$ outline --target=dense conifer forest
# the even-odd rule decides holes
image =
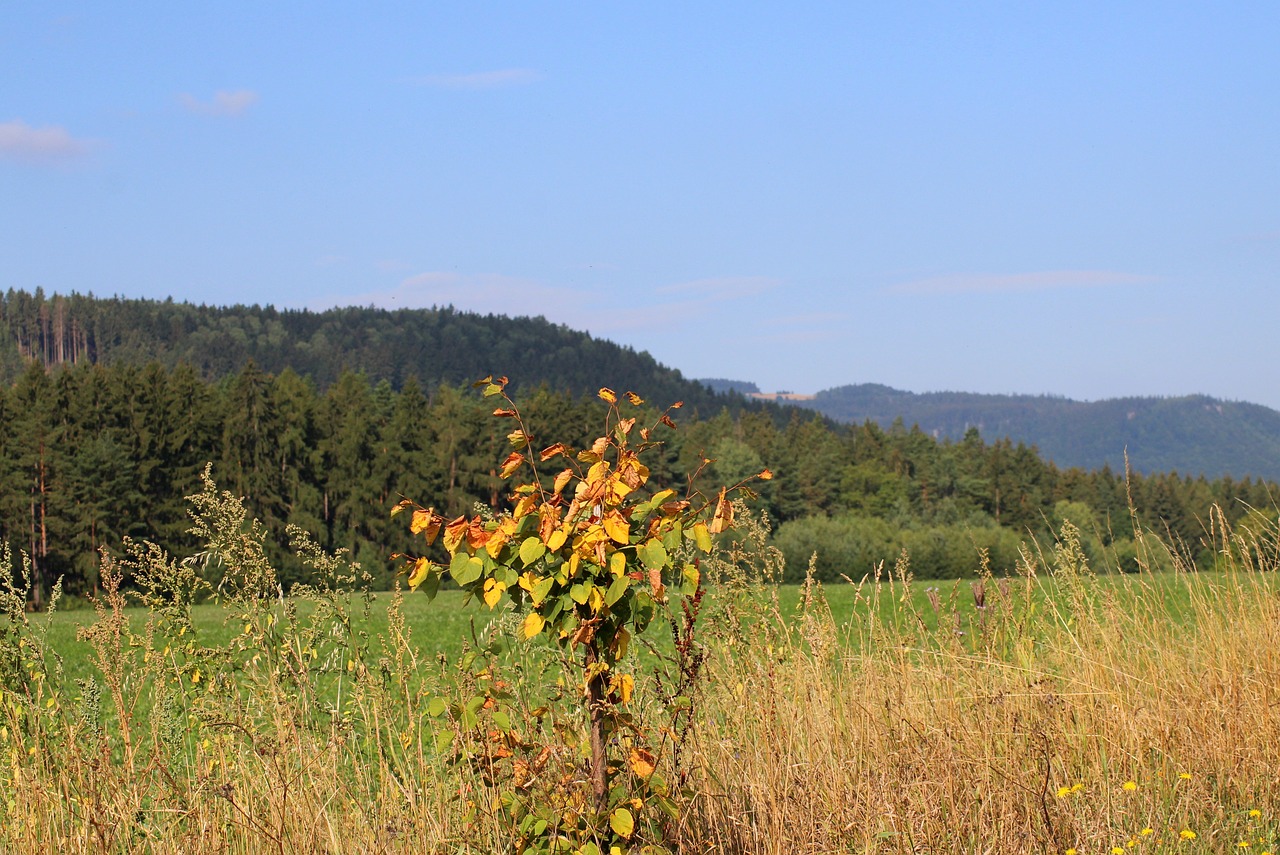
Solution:
[[[582,443],[604,413],[591,393],[603,382],[642,393],[655,407],[685,400],[653,478],[679,486],[704,464],[706,483],[733,483],[769,467],[777,477],[763,485],[758,505],[771,515],[791,573],[801,575],[815,549],[820,579],[859,576],[907,551],[917,577],[952,577],[977,572],[982,549],[997,572],[1013,568],[1021,544],[1034,537],[1049,545],[1065,519],[1083,529],[1085,549],[1102,565],[1124,568],[1132,552],[1131,503],[1143,521],[1197,553],[1207,509],[1217,501],[1233,522],[1253,508],[1273,508],[1274,486],[1262,481],[1125,474],[1108,467],[1090,471],[1047,464],[1033,447],[968,432],[959,441],[939,440],[905,424],[840,426],[810,412],[746,403],[738,396],[720,397],[641,354],[538,320],[480,316],[446,310],[412,313],[359,309],[314,313],[239,308],[218,310],[175,303],[42,297],[10,292],[3,302],[5,383],[0,388],[0,538],[30,554],[41,598],[60,576],[70,594],[94,590],[100,549],[118,550],[123,537],[148,538],[182,556],[191,552],[184,496],[196,492],[207,463],[220,486],[245,498],[276,539],[273,547],[288,584],[306,579],[286,548],[286,525],[300,525],[329,548],[349,548],[384,586],[393,580],[391,554],[408,547],[406,528],[389,518],[390,507],[405,495],[454,515],[501,498],[496,464],[506,453],[505,429],[465,381],[494,371],[509,374],[537,440]]]

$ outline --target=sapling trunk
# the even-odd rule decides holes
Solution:
[[[596,642],[592,640],[587,647],[585,658],[586,672],[588,676],[586,690],[590,727],[591,761],[591,782],[595,803],[598,810],[603,810],[607,803],[608,775],[605,732],[606,692],[605,674],[597,667],[600,660]]]

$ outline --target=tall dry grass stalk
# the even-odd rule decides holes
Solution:
[[[1176,567],[1176,582],[1147,572],[1101,585],[1094,579],[1070,525],[1047,552],[1025,551],[1015,579],[983,578],[973,586],[980,608],[961,609],[934,596],[924,615],[913,604],[909,566],[903,559],[889,579],[860,583],[852,615],[832,615],[819,594],[792,616],[761,600],[755,631],[718,648],[698,743],[704,775],[689,821],[689,834],[721,852],[1091,852],[1176,846],[1177,851],[1265,851],[1280,838],[1280,606],[1275,589],[1276,528],[1234,534],[1216,512],[1211,533],[1220,557],[1220,573],[1199,574],[1148,534],[1142,537],[1144,569],[1157,558]],[[842,644],[837,628],[848,619],[853,639]]]
[[[1138,533],[1143,572],[1123,579],[1095,580],[1070,525],[1055,544],[1025,550],[1015,577],[985,575],[953,596],[915,596],[908,555],[882,577],[856,581],[852,609],[834,615],[821,587],[806,586],[798,610],[779,605],[780,559],[761,524],[751,522],[721,562],[704,570],[710,593],[688,648],[703,656],[700,683],[644,683],[636,690],[651,706],[634,710],[638,728],[664,744],[660,767],[667,781],[684,782],[680,818],[656,830],[678,851],[735,853],[904,852],[1227,851],[1262,851],[1280,835],[1280,603],[1276,596],[1277,536],[1274,523],[1230,531],[1217,513],[1209,528],[1220,566],[1200,575],[1152,535]],[[516,842],[493,806],[498,790],[484,768],[444,763],[465,729],[442,699],[492,691],[498,666],[446,666],[421,652],[395,598],[384,638],[362,634],[359,570],[297,538],[321,582],[285,601],[261,552],[261,534],[236,501],[209,486],[197,502],[197,523],[210,548],[195,561],[179,562],[144,546],[103,570],[105,596],[85,637],[95,650],[97,678],[69,687],[42,631],[47,618],[27,615],[19,586],[0,590],[0,847],[9,852],[515,852]],[[533,684],[553,682],[519,651],[502,664],[522,731],[532,740],[535,718],[569,746],[578,721],[522,710],[544,702]],[[207,644],[190,618],[190,606],[217,577],[236,636],[229,644]],[[126,615],[118,581],[126,570],[138,581],[149,617],[142,629]],[[585,769],[582,753],[560,752],[531,774],[573,776]],[[655,698],[662,685],[690,696],[674,725]],[[1176,575],[1149,571],[1172,563]]]

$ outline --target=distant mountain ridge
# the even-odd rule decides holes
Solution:
[[[1280,412],[1261,405],[1222,400],[1202,395],[1175,397],[1135,397],[1086,402],[1051,396],[981,394],[956,392],[913,393],[871,383],[843,386],[818,392],[811,401],[797,402],[840,422],[859,423],[870,420],[887,429],[899,417],[906,427],[915,426],[939,439],[959,440],[972,427],[988,442],[1006,437],[1036,446],[1043,457],[1062,467],[1098,468],[1106,464],[1117,470],[1124,467],[1126,448],[1131,467],[1143,473],[1176,471],[1185,475],[1252,477],[1280,480]]]

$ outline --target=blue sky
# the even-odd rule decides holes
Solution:
[[[1274,344],[1280,306],[1280,3],[517,4],[513,3],[24,3],[6,4],[0,28],[0,287],[294,307],[451,305],[484,312],[537,315],[645,350],[688,375],[751,379],[767,390],[812,391],[845,383],[882,382],[908,390],[1050,393],[1091,400],[1122,395],[1204,393],[1280,407],[1280,365]]]

